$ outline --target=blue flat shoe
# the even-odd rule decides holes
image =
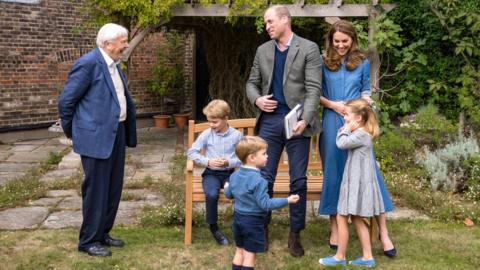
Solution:
[[[390,258],[394,258],[396,256],[397,252],[395,246],[394,248],[386,251],[384,251],[384,255]]]
[[[333,256],[329,256],[327,257],[321,258],[319,259],[319,263],[325,266],[332,266],[341,265],[346,266],[346,260],[338,260]]]
[[[364,261],[362,257],[360,257],[354,260],[350,261],[349,260],[349,265],[359,266],[363,266],[366,267],[371,268],[375,267],[376,263],[375,264],[375,259],[365,260]]]

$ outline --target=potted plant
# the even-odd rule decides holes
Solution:
[[[157,63],[153,71],[153,77],[149,85],[149,90],[159,98],[160,115],[154,115],[154,119],[156,123],[163,123],[164,127],[167,127],[170,116],[165,115],[165,108],[166,104],[165,99],[167,95],[170,96],[176,97],[183,94],[185,82],[184,77],[184,35],[176,31],[170,31],[165,33],[166,40],[159,46],[157,56]],[[184,101],[184,97],[180,100]]]

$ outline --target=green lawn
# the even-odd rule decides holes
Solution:
[[[118,227],[112,232],[112,236],[124,239],[127,244],[124,248],[112,248],[113,256],[108,258],[95,258],[76,251],[78,233],[77,229],[55,230],[7,231],[0,232],[0,269],[188,269],[192,270],[203,269],[231,269],[231,261],[235,246],[221,247],[214,243],[206,227],[194,227],[194,244],[188,248],[183,245],[183,227],[164,227],[152,228],[130,227]],[[381,246],[377,241],[374,246],[374,255],[377,260],[377,269],[478,269],[480,265],[480,229],[476,227],[466,227],[461,224],[432,221],[411,221],[406,220],[389,222],[392,238],[399,252],[397,258],[389,259],[382,255]],[[268,253],[259,255],[256,269],[319,269],[318,258],[331,254],[327,246],[327,220],[317,220],[309,223],[302,237],[307,254],[301,258],[293,258],[287,252],[286,246],[288,225],[271,225],[271,249]],[[348,253],[349,260],[361,254],[357,239],[353,236]],[[224,230],[231,238],[231,231],[225,226]]]

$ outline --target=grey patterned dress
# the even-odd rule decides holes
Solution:
[[[352,132],[347,128],[340,128],[337,134],[336,143],[338,148],[348,150],[348,156],[345,167],[341,185],[337,211],[341,215],[352,215],[366,217],[376,216],[385,212],[384,205],[380,189],[377,181],[373,153],[373,144],[370,134],[364,131],[361,127]]]

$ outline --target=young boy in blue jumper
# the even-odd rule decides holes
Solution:
[[[296,203],[299,199],[299,195],[291,195],[287,198],[270,198],[268,194],[268,182],[260,175],[260,169],[266,165],[268,157],[266,153],[267,149],[267,142],[258,136],[245,136],[238,144],[236,148],[236,154],[243,164],[240,169],[231,175],[230,182],[225,184],[224,191],[226,198],[235,199],[234,204],[234,219],[232,227],[236,245],[236,252],[232,264],[232,270],[247,270],[254,269],[256,258],[256,253],[265,252],[265,222],[267,211],[284,207],[288,204]]]
[[[242,164],[235,154],[235,147],[243,136],[239,131],[229,126],[228,121],[230,110],[228,103],[219,99],[214,99],[203,110],[210,127],[200,134],[187,153],[189,159],[193,160],[196,164],[206,167],[202,175],[202,185],[206,198],[206,223],[209,224],[210,230],[217,243],[221,245],[228,245],[229,242],[225,235],[221,232],[217,224],[218,216],[218,204],[219,192],[221,188],[229,179],[235,168]],[[200,153],[204,149],[204,156]]]

